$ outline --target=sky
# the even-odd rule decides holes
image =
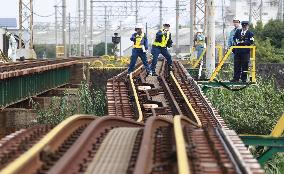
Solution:
[[[37,14],[44,16],[51,15],[52,13],[52,16],[47,18],[48,17],[40,17],[36,15],[34,15],[34,21],[37,22],[50,22],[54,21],[54,12],[55,10],[54,5],[59,2],[61,1],[57,0],[34,0],[34,13]],[[14,17],[18,18],[18,7],[19,0],[0,0],[0,17],[4,18],[6,17],[10,17],[14,18]],[[74,13],[76,10],[76,0],[67,0],[67,12],[69,12]],[[61,5],[61,3],[58,4]],[[26,1],[28,0],[23,0]]]
[[[55,9],[54,8],[55,4],[61,5],[61,0],[34,0],[34,22],[54,22],[55,19],[54,14]],[[18,18],[18,0],[0,0],[1,5],[0,6],[0,18],[7,17],[14,17]],[[143,19],[143,23],[148,22],[150,27],[159,24],[159,8],[146,8],[139,11],[139,16]],[[163,6],[166,7],[163,11],[163,22],[168,21],[175,26],[175,6],[176,0],[163,0]],[[182,12],[181,10],[180,24],[189,24],[189,5],[181,6]],[[67,4],[67,15],[70,11],[72,17],[74,17],[78,14],[76,12],[77,4],[78,0],[66,0]],[[128,16],[123,18],[123,24],[134,24],[136,18],[132,16]],[[104,25],[103,22],[104,20],[102,16],[95,18],[97,26]],[[119,20],[111,19],[111,25],[119,26]],[[191,1],[187,0],[180,0],[180,4],[183,5],[187,4]],[[216,4],[220,3],[223,0],[216,0]],[[153,6],[153,3],[149,3],[145,6]],[[49,17],[39,17],[41,16],[51,16]],[[87,0],[88,5],[90,2],[90,0]],[[227,2],[230,0],[225,0],[223,1]],[[154,4],[154,5],[158,6],[158,3]],[[104,15],[104,12],[99,13]],[[101,7],[100,10],[104,10]],[[28,1],[30,0],[23,0]]]
[[[34,13],[37,14],[44,16],[54,14],[54,6],[57,2],[60,6],[61,4],[61,0],[34,0]],[[1,5],[0,8],[0,17],[14,17],[18,18],[18,1],[20,0],[0,0]],[[175,15],[175,0],[163,0],[163,5],[168,7],[167,12],[166,10],[164,14],[164,18],[168,18],[166,16],[169,14]],[[69,11],[71,14],[71,16],[75,16],[76,12],[76,10],[77,0],[67,0],[67,15]],[[53,22],[54,20],[54,16],[52,16],[48,18],[44,17],[40,17],[36,15],[34,15],[34,21],[37,22]],[[148,20],[152,20],[154,16],[150,16],[145,14],[144,15],[145,11],[140,11],[142,12],[139,12],[144,19],[148,17]],[[157,14],[154,15],[158,15],[158,9],[156,9]],[[86,1],[89,3],[89,0]],[[153,4],[149,4],[147,5],[151,5]],[[151,11],[149,11],[151,15]]]

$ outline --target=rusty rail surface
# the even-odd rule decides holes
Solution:
[[[88,165],[92,160],[104,139],[111,130],[120,127],[143,127],[143,124],[120,117],[106,116],[108,117],[103,117],[91,123],[80,137],[74,144],[67,152],[58,162],[57,164],[50,169],[49,173],[65,174],[68,173],[84,173],[87,169]],[[131,148],[127,150],[132,150]]]
[[[200,120],[203,126],[207,126],[220,127],[227,128],[227,127],[224,121],[221,117],[208,99],[203,93],[197,84],[194,80],[188,73],[181,64],[180,62],[174,61],[174,70],[175,68],[174,75],[176,76],[177,80],[192,106]]]
[[[28,150],[35,144],[47,133],[51,130],[51,126],[36,126],[20,131],[19,133],[13,134],[10,135],[1,139],[0,144],[0,170],[7,166],[7,164],[8,164],[17,158]]]
[[[0,171],[1,174],[18,174],[41,173],[45,171],[51,167],[66,151],[75,141],[80,135],[90,122],[97,118],[93,116],[87,116],[80,115],[74,116],[69,118],[61,123],[57,126],[40,140],[40,141],[27,151]]]
[[[172,121],[168,119],[159,117],[150,117],[147,121],[144,130],[145,130],[143,136],[138,157],[134,172],[136,174],[159,173],[163,173],[167,174],[176,173],[174,167],[174,162],[171,161],[172,145],[174,143],[172,134],[173,126]]]

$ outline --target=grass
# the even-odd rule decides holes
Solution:
[[[234,92],[224,89],[210,89],[207,91],[205,93],[213,104],[219,111],[221,115],[229,127],[235,131],[240,134],[256,134],[269,135],[271,131],[277,122],[284,111],[284,91],[277,89],[275,85],[274,80],[268,80],[258,79],[258,84],[254,86],[251,86],[243,90]],[[266,173],[271,174],[284,174],[284,158],[283,154],[279,153],[269,161],[267,161],[264,167]]]

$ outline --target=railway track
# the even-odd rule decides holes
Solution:
[[[14,160],[21,155],[35,144],[48,132],[51,130],[51,127],[45,126],[38,126],[30,128],[22,130],[21,130],[3,138],[0,142],[0,170],[6,166],[8,164]]]
[[[159,76],[147,76],[145,71],[141,65],[132,73],[128,77],[124,71],[107,82],[107,95],[109,116],[98,118],[90,116],[81,116],[73,117],[63,122],[52,130],[25,153],[7,165],[0,173],[11,174],[22,173],[56,173],[61,174],[65,173],[128,174],[172,174],[177,173],[181,174],[198,173],[263,173],[262,169],[243,144],[235,132],[229,129],[193,80],[178,62],[174,62],[174,72],[168,72],[166,62],[159,60],[157,67]]]
[[[90,122],[97,118],[96,117],[86,116],[73,116],[63,122],[58,126],[53,129],[47,134],[39,141],[30,148],[29,149],[25,149],[26,153],[20,152],[14,152],[17,153],[22,153],[19,157],[10,163],[4,168],[0,171],[0,173],[17,173],[22,174],[27,173],[43,173],[49,169],[66,151],[80,135]]]

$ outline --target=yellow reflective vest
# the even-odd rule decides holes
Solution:
[[[135,42],[133,46],[133,48],[142,48],[143,45],[141,45],[141,42],[145,35],[143,32],[141,35],[136,34],[135,38]]]
[[[166,47],[168,41],[170,37],[170,33],[168,30],[165,36],[164,33],[162,36],[162,41],[160,42],[155,41],[153,44],[154,46],[165,47]],[[162,29],[160,30],[163,34],[164,31]]]

